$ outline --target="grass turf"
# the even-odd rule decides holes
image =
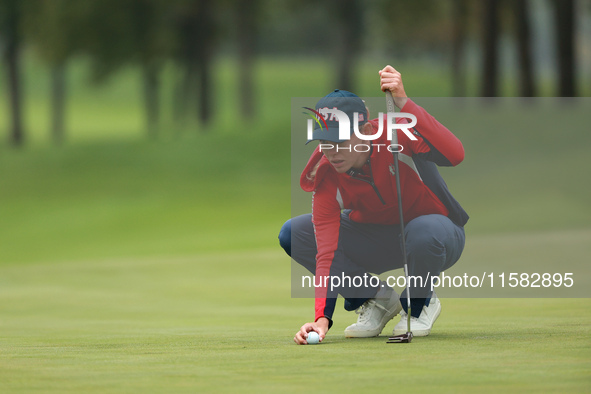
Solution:
[[[297,392],[308,389],[335,391],[374,391],[403,386],[410,392],[507,391],[580,392],[589,390],[591,362],[589,300],[524,299],[443,299],[443,312],[432,334],[407,345],[389,345],[384,342],[394,323],[389,324],[381,337],[366,339],[345,339],[341,331],[356,318],[338,307],[335,325],[321,346],[297,346],[291,342],[295,330],[310,316],[312,299],[289,299],[289,260],[277,250],[252,252],[206,253],[197,256],[42,263],[0,267],[2,312],[0,346],[0,392],[123,392],[270,391]]]
[[[334,328],[321,346],[296,347],[291,341],[295,331],[312,313],[312,300],[290,299],[290,261],[278,249],[276,237],[279,226],[289,215],[289,138],[286,114],[292,96],[321,96],[331,89],[329,65],[308,61],[261,62],[260,66],[260,114],[254,123],[236,122],[232,96],[221,94],[215,98],[222,105],[215,121],[207,127],[191,124],[183,130],[163,127],[159,141],[143,142],[139,88],[134,70],[127,70],[102,89],[90,89],[82,83],[84,67],[73,68],[68,143],[60,149],[47,146],[45,80],[38,68],[30,71],[27,113],[29,145],[18,152],[0,145],[0,240],[0,392],[91,392],[300,391],[311,388],[338,391],[402,389],[409,391],[588,391],[590,387],[589,301],[580,299],[444,299],[444,311],[431,337],[417,339],[410,345],[386,345],[384,338],[345,341],[341,332],[356,316],[337,309]],[[515,262],[526,260],[533,265],[541,258],[558,264],[560,239],[568,241],[569,257],[585,262],[589,241],[589,184],[584,182],[589,138],[582,128],[569,131],[562,139],[501,129],[494,135],[469,130],[460,136],[469,154],[462,166],[445,172],[446,181],[471,215],[467,251],[460,263],[493,262],[507,247]],[[406,88],[415,95],[446,95],[444,76],[417,68],[404,71]],[[217,83],[219,93],[231,91],[233,65],[223,62]],[[363,81],[378,70],[367,64]],[[548,165],[547,151],[561,159]],[[375,89],[362,88],[360,95],[375,95]],[[5,115],[5,98],[0,97],[0,116]],[[546,248],[535,249],[540,234]],[[495,160],[503,148],[503,161]],[[514,145],[503,144],[510,136]]]

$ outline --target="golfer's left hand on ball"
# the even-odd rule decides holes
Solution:
[[[391,92],[394,99],[395,103],[398,108],[402,108],[406,104],[407,100],[407,96],[404,89],[400,72],[399,72],[391,66],[388,65],[379,71],[380,80],[380,84],[381,90],[385,92],[389,90]]]
[[[294,338],[294,343],[301,345],[306,345],[307,343],[306,339],[309,332],[314,331],[318,333],[320,338],[320,343],[323,340],[328,330],[329,323],[328,319],[324,318],[320,318],[317,322],[312,322],[304,324],[296,334]]]

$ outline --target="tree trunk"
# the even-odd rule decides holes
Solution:
[[[5,52],[5,59],[7,67],[7,75],[9,91],[11,125],[10,134],[10,143],[14,146],[22,146],[24,143],[24,132],[22,126],[21,95],[20,66],[20,38],[19,29],[20,19],[19,0],[13,0],[7,2],[5,9],[7,13],[5,17],[6,18],[5,43],[6,47]]]
[[[187,116],[187,107],[193,107],[189,105],[192,99],[191,93],[198,90],[194,81],[194,67],[189,59],[187,58],[178,63],[179,70],[174,92],[173,110],[174,120],[177,124],[183,125],[185,123]]]
[[[465,64],[464,53],[466,37],[467,7],[466,0],[454,0],[452,6],[453,29],[452,48],[452,95],[456,97],[462,97],[466,95],[465,70]]]
[[[51,105],[52,109],[51,114],[52,118],[51,125],[51,131],[52,139],[55,145],[62,145],[65,139],[65,84],[66,68],[64,62],[60,62],[52,66],[51,75]]]
[[[337,48],[338,52],[337,57],[337,74],[336,87],[343,90],[353,91],[354,87],[353,76],[355,63],[360,47],[361,41],[363,16],[362,14],[363,8],[359,0],[348,0],[344,1],[332,1],[333,8],[337,21],[337,30],[339,33]]]
[[[205,124],[209,123],[212,117],[214,100],[213,95],[213,91],[211,88],[211,73],[213,45],[212,36],[214,30],[212,6],[212,0],[201,0],[199,3],[200,6],[197,18],[195,43],[197,52],[198,78],[199,82],[198,107],[198,118]]]
[[[159,90],[158,67],[152,64],[145,64],[143,67],[143,78],[144,92],[146,116],[146,126],[148,137],[152,138],[156,138],[158,133],[159,116],[160,112],[159,97]]]
[[[519,94],[523,97],[533,97],[535,93],[531,45],[530,36],[529,10],[529,5],[528,0],[513,0],[516,23],[516,35],[518,48],[519,70]]]
[[[499,33],[498,24],[498,0],[484,0],[483,3],[482,25],[483,29],[483,58],[482,89],[481,93],[483,97],[494,97],[498,95],[498,37]]]
[[[199,59],[198,75],[199,83],[198,114],[200,120],[206,125],[211,120],[213,109],[212,111],[213,97],[211,86],[211,65],[212,61],[209,49],[205,47],[201,52]]]
[[[532,58],[531,39],[531,31],[529,19],[529,4],[528,0],[513,0],[512,4],[514,8],[515,19],[516,23],[515,27],[518,53],[519,83],[519,95],[523,97],[533,97],[536,93],[534,82],[534,74]]]
[[[576,72],[575,65],[575,50],[574,46],[575,24],[575,14],[574,0],[554,0],[555,14],[556,40],[558,68],[558,78],[559,82],[558,91],[558,96],[565,97],[571,97],[576,96],[575,81],[575,76]]]
[[[237,10],[237,28],[239,65],[238,78],[240,105],[242,116],[247,119],[251,119],[254,117],[255,105],[254,100],[255,92],[253,64],[255,49],[256,32],[257,25],[256,20],[258,12],[259,0],[239,0]]]

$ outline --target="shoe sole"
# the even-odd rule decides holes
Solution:
[[[441,303],[438,303],[437,308],[434,315],[433,321],[431,325],[431,328],[426,330],[414,330],[411,325],[411,333],[412,331],[414,337],[420,337],[427,336],[429,335],[434,324],[441,312]],[[393,336],[405,334],[407,332],[406,325],[404,329],[394,329],[393,332]]]
[[[364,338],[375,337],[380,335],[387,323],[395,317],[402,310],[402,306],[399,300],[392,314],[385,314],[380,323],[381,328],[379,330],[363,331],[349,331],[345,330],[345,338]]]

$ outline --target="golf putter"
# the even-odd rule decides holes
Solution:
[[[413,336],[411,329],[411,312],[410,291],[408,287],[409,280],[408,269],[405,261],[404,267],[407,284],[407,327],[407,333],[390,337],[389,336],[387,343],[411,343]]]
[[[402,254],[407,287],[407,332],[404,334],[393,336],[388,339],[387,343],[411,343],[413,336],[411,329],[411,301],[409,285],[409,275],[407,263],[405,241],[404,226],[402,202],[400,186],[399,171],[399,166],[398,151],[394,150],[393,152],[397,193],[398,204],[402,247]],[[387,112],[395,112],[394,100],[391,91],[386,91]],[[392,144],[398,144],[396,131],[392,135]]]

